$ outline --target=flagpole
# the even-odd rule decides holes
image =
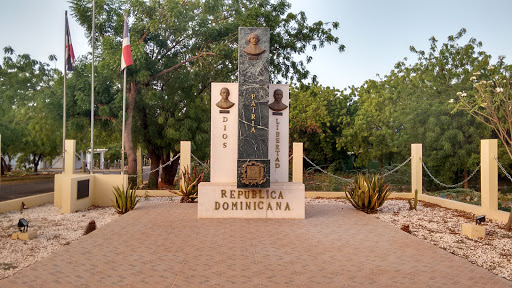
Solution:
[[[65,12],[65,34],[64,32],[65,37],[64,62],[64,70],[63,95],[63,129],[62,150],[62,173],[64,173],[65,169],[65,148],[66,126],[66,73],[67,66],[66,52],[68,48],[67,46],[66,48],[67,42],[67,9]]]
[[[122,153],[121,162],[121,175],[124,175],[124,151],[125,139],[124,141],[125,133],[125,113],[126,85],[126,67],[123,71],[123,79],[124,77],[123,86],[123,108],[122,119],[122,144],[121,155]]]
[[[92,31],[91,35],[92,39],[92,61],[91,82],[91,138],[90,147],[91,151],[90,164],[90,173],[92,176],[93,172],[93,166],[94,162],[93,159],[94,151],[93,147],[94,141],[94,37],[94,33],[95,5],[95,1],[93,0],[92,15]]]

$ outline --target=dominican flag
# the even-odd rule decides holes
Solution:
[[[123,40],[122,46],[121,65],[121,71],[122,71],[128,66],[133,64],[130,46],[130,42],[129,35],[128,26],[126,16],[125,17],[124,25]]]
[[[75,57],[73,47],[72,45],[70,32],[69,28],[67,15],[67,11],[66,10],[65,17],[65,52],[66,70],[69,71],[74,71],[75,69]]]

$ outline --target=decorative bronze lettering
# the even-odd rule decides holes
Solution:
[[[245,48],[243,50],[245,53],[251,56],[257,56],[265,52],[265,50],[258,46],[258,44],[260,40],[258,34],[254,33],[251,33],[248,38],[249,45]],[[259,58],[257,57],[249,57],[249,60],[256,60]]]
[[[281,202],[276,202],[276,209],[274,210],[281,210]]]
[[[239,190],[238,193],[238,199],[240,199],[240,196],[243,195],[243,191],[241,190]]]
[[[232,202],[232,206],[231,210],[238,210],[238,202]]]
[[[270,196],[270,198],[275,199],[276,199],[276,191],[271,191]]]
[[[222,134],[222,138],[224,139],[227,139],[228,137],[228,135],[226,134]]]
[[[230,198],[235,198],[235,190],[230,190]]]
[[[264,202],[263,201],[259,201],[258,204],[258,209],[262,210],[264,207]],[[261,203],[261,207],[260,205]]]
[[[289,203],[287,202],[286,201],[285,211],[290,211]]]
[[[223,143],[223,148],[227,148],[227,143]]]
[[[221,109],[229,109],[235,105],[235,103],[231,102],[229,99],[230,93],[228,88],[224,87],[220,90],[221,99],[220,101],[216,103],[216,106]]]
[[[219,210],[220,208],[220,203],[216,201],[215,204],[215,210]]]
[[[282,111],[288,108],[288,106],[283,103],[282,104],[283,92],[281,89],[276,89],[273,94],[274,100],[275,101],[270,104],[269,103],[269,108],[274,111]]]
[[[265,167],[263,164],[255,162],[256,161],[252,161],[247,163],[242,166],[242,175],[241,179],[242,183],[250,185],[258,185],[265,182],[266,181],[265,172]]]
[[[271,203],[268,203],[267,208],[267,210],[272,210],[272,208]]]
[[[246,202],[246,208],[244,209],[249,210],[251,209],[251,202]]]
[[[278,199],[284,199],[283,194],[282,196],[282,191],[280,191],[279,194]]]
[[[222,207],[224,210],[228,210],[229,209],[229,205],[228,202],[224,202],[222,205]]]
[[[226,196],[227,191],[225,190],[221,190],[221,198],[227,198],[227,194]]]

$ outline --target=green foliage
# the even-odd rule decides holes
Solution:
[[[352,205],[353,207],[366,213],[375,213],[384,203],[390,195],[389,184],[384,184],[383,179],[379,178],[379,175],[362,174],[358,174],[355,179],[353,185],[345,192],[347,199]]]
[[[489,57],[484,51],[478,51],[482,44],[472,37],[466,44],[459,44],[467,32],[463,28],[458,34],[449,37],[446,43],[440,44],[436,38],[430,38],[430,50],[422,51],[412,47],[410,49],[418,59],[410,65],[403,61],[398,62],[389,74],[378,80],[368,80],[355,91],[357,95],[357,111],[351,120],[352,124],[345,129],[341,141],[348,151],[356,152],[357,158],[356,163],[364,167],[371,161],[377,161],[381,167],[400,162],[410,156],[410,143],[422,143],[424,148],[423,160],[436,177],[443,182],[449,183],[461,178],[465,172],[474,170],[478,165],[480,139],[490,137],[490,130],[463,111],[454,111],[456,104],[454,98],[458,91],[468,91],[473,89],[469,80],[472,75],[471,71],[487,65],[485,60]]]
[[[113,199],[112,201],[114,208],[118,214],[124,214],[135,208],[138,203],[140,199],[137,199],[136,194],[136,188],[130,185],[125,189],[123,184],[122,188],[115,186],[113,191],[115,198],[115,202]]]
[[[157,162],[170,153],[177,154],[179,141],[191,141],[194,154],[202,159],[208,158],[210,86],[211,82],[234,82],[237,74],[237,39],[238,27],[267,26],[271,31],[271,47],[270,72],[272,80],[283,79],[294,81],[301,81],[311,76],[305,66],[312,59],[307,48],[318,49],[330,44],[337,44],[340,52],[344,47],[333,33],[339,26],[338,22],[326,23],[319,21],[309,25],[305,13],[301,12],[296,14],[289,12],[291,4],[286,1],[253,0],[231,1],[226,0],[212,1],[193,0],[189,1],[162,0],[158,1],[127,1],[103,0],[96,3],[95,33],[98,59],[97,79],[102,79],[95,92],[102,105],[95,113],[100,119],[112,122],[109,126],[118,126],[120,115],[119,111],[121,78],[118,71],[123,29],[123,13],[127,13],[130,24],[131,47],[134,64],[127,69],[127,133],[128,173],[133,174],[135,167],[134,147],[139,143],[152,154],[152,162]],[[88,33],[92,33],[91,0],[71,0],[72,14]],[[81,82],[76,96],[81,103],[89,88]],[[305,55],[306,61],[294,59],[293,55]]]
[[[180,176],[180,183],[178,195],[182,196],[180,203],[193,203],[198,196],[198,184],[202,181],[204,176],[204,172],[200,172],[195,166],[191,174],[188,167],[186,167]]]
[[[353,111],[352,103],[350,97],[339,90],[328,87],[323,87],[315,83],[311,85],[300,85],[291,89],[290,94],[290,134],[291,142],[304,142],[304,154],[318,165],[328,165],[332,164],[341,169],[350,169],[350,158],[346,151],[339,140],[341,134],[344,129],[348,127]]]
[[[18,54],[10,47],[4,47],[5,56],[0,67],[0,134],[2,134],[2,154],[8,156],[15,156],[20,154],[18,164],[27,167],[32,166],[37,173],[37,166],[41,160],[46,158],[50,159],[60,154],[62,135],[54,128],[62,125],[62,90],[59,90],[56,81],[60,73],[57,69],[50,68],[49,64],[32,59],[28,54]],[[51,59],[55,59],[54,55]]]
[[[416,189],[414,193],[415,197],[414,196],[414,200],[410,199],[407,199],[408,203],[410,207],[409,206],[409,210],[417,210],[418,194],[418,190]]]

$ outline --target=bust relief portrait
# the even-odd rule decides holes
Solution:
[[[260,42],[259,36],[255,33],[251,33],[248,38],[248,40],[250,44],[242,50],[247,54],[253,56],[257,56],[265,52],[265,50],[258,46],[259,40]]]
[[[269,108],[274,111],[282,111],[288,108],[288,106],[283,103],[282,104],[283,95],[283,91],[280,89],[276,89],[273,94],[274,100],[275,101],[270,104],[269,103]]]
[[[220,101],[216,103],[216,106],[221,109],[228,109],[234,106],[236,104],[229,100],[230,93],[228,88],[224,87],[220,90],[221,99]]]

